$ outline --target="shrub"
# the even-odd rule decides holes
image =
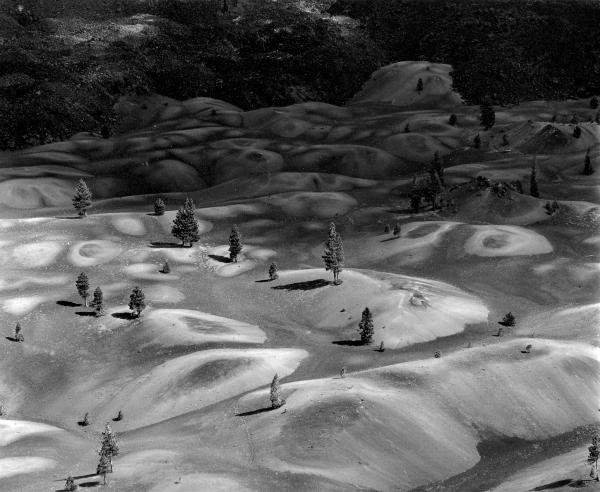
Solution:
[[[503,318],[501,322],[502,325],[511,327],[516,325],[516,321],[515,316],[510,312],[509,311]]]
[[[154,212],[156,216],[160,216],[164,215],[165,211],[165,204],[163,200],[159,197],[157,197],[154,202]]]

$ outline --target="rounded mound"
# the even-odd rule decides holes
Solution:
[[[553,251],[553,247],[547,239],[540,234],[525,228],[516,226],[497,226],[468,226],[476,232],[469,238],[465,244],[465,250],[468,254],[486,257],[530,255],[545,254]]]

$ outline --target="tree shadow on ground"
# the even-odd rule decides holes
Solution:
[[[385,239],[384,239],[379,242],[386,242],[395,240],[400,239],[400,236],[395,236]]]
[[[126,320],[130,320],[137,319],[137,317],[133,314],[129,312],[121,312],[117,313],[112,313],[111,316],[118,319]]]
[[[58,219],[65,219],[69,220],[76,219],[82,219],[82,217],[77,215],[75,216],[56,216],[53,218]]]
[[[91,481],[89,482],[85,482],[78,484],[80,488],[81,487],[88,488],[100,486],[102,482],[98,481]]]
[[[182,248],[184,247],[180,244],[182,243],[168,242],[158,241],[154,241],[149,244],[149,247],[154,248]]]
[[[14,337],[10,336],[6,336],[5,338],[10,341],[13,342],[19,342],[19,340]]]
[[[77,303],[70,301],[60,300],[55,303],[58,305],[66,307],[78,307],[82,305],[81,303]]]
[[[546,490],[550,490],[566,486],[566,485],[570,485],[573,481],[573,479],[568,478],[570,479],[565,479],[546,484],[531,489],[531,492],[537,492]]]
[[[77,422],[78,426],[82,427],[86,427],[90,425],[89,422],[87,423],[86,424],[84,420],[81,420]],[[94,475],[88,475],[91,476],[96,476]],[[76,478],[78,477],[73,477]]]
[[[323,279],[318,279],[314,280],[275,286],[271,289],[278,290],[286,290],[290,291],[303,290],[311,290],[327,286],[331,284],[331,282]]]
[[[332,345],[333,344],[344,346],[360,346],[364,345],[362,341],[360,340],[338,340],[336,341],[332,341]]]
[[[227,263],[232,263],[232,260],[228,257],[219,255],[211,254],[207,256],[211,257],[210,258],[220,262]]]
[[[269,405],[269,407],[265,407],[258,409],[250,411],[239,413],[235,415],[239,417],[250,416],[270,411],[277,409]]]
[[[579,479],[581,480],[576,480],[571,482],[568,486],[571,488],[580,488],[587,487],[588,484],[585,482],[593,482],[597,480],[593,479],[587,480],[583,480]]]
[[[78,315],[78,316],[89,317],[93,316],[95,315],[94,311],[78,311],[74,313]]]
[[[263,279],[261,280],[256,280],[255,283],[262,283],[271,282],[274,280],[268,279]]]

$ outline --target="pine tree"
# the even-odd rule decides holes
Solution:
[[[270,396],[271,404],[273,409],[279,408],[285,404],[285,400],[281,400],[279,378],[276,373],[271,383],[270,392]]]
[[[161,271],[165,274],[169,274],[171,271],[170,266],[168,260],[165,260],[165,262],[163,266]]]
[[[186,198],[184,206],[179,209],[173,222],[171,234],[181,241],[183,247],[187,242],[191,248],[193,243],[199,241],[199,230],[198,221],[195,216],[195,207],[194,203],[190,198]]]
[[[592,438],[591,442],[591,446],[588,447],[588,457],[587,462],[595,467],[595,473],[593,473],[595,479],[598,481],[600,480],[600,476],[598,474],[598,461],[600,458],[600,434],[595,434]],[[594,470],[592,467],[592,473]]]
[[[103,293],[100,287],[97,287],[93,294],[93,298],[91,303],[91,307],[94,308],[94,313],[96,317],[100,317],[105,314],[103,297]]]
[[[581,129],[579,126],[575,126],[573,133],[573,137],[577,139],[579,139],[581,136]]]
[[[14,340],[18,342],[24,342],[24,336],[23,336],[21,327],[20,322],[17,322],[17,323],[15,327],[15,331]]]
[[[123,418],[123,412],[120,410],[119,410],[116,417],[112,420],[117,421],[121,421]]]
[[[386,223],[384,227],[384,234],[385,234],[389,233],[391,229],[389,224]]]
[[[229,238],[229,248],[230,260],[237,263],[237,257],[241,252],[243,247],[241,235],[237,225],[234,225],[231,231]]]
[[[106,485],[106,474],[111,472],[112,465],[110,457],[104,455],[100,455],[99,461],[97,467],[96,473],[103,476],[103,484]]]
[[[488,130],[494,126],[495,122],[495,112],[490,104],[486,102],[480,106],[480,121],[485,130]]]
[[[411,132],[410,125],[409,123],[406,123],[404,130],[404,133],[409,133]]]
[[[99,456],[105,455],[111,459],[119,454],[119,449],[116,437],[113,433],[111,428],[109,424],[107,423],[104,431],[101,436],[101,447],[99,451]],[[108,472],[112,472],[112,463],[109,464],[110,471]]]
[[[535,160],[532,164],[530,178],[530,195],[534,197],[539,198],[539,192],[537,183],[536,172],[536,165]]]
[[[89,416],[88,412],[86,412],[83,419],[82,420],[80,424],[82,425],[80,426],[88,426],[89,424]]]
[[[396,222],[394,226],[393,232],[393,236],[396,237],[398,237],[399,236],[401,231],[401,227],[399,222]]]
[[[91,206],[92,202],[92,195],[84,180],[80,179],[77,184],[75,188],[75,194],[72,200],[73,205],[77,212],[80,217],[83,217],[87,215],[87,209]]]
[[[423,80],[420,78],[419,77],[417,84],[416,89],[418,93],[422,92],[424,87]]]
[[[328,239],[325,244],[325,249],[324,254],[322,257],[326,271],[332,271],[334,278],[334,285],[338,285],[342,282],[339,279],[339,275],[342,270],[344,260],[343,243],[340,235],[336,230],[335,224],[332,222],[329,229]]]
[[[506,134],[504,134],[502,140],[502,145],[505,146],[509,146],[509,142],[508,138]]]
[[[473,145],[474,143],[474,148],[479,149],[481,146],[481,139],[479,134],[477,134],[474,139]]]
[[[583,174],[588,176],[594,173],[595,171],[591,164],[591,162],[590,149],[588,149],[585,156]]]
[[[273,262],[269,267],[268,273],[269,275],[270,280],[276,280],[278,277],[278,271],[279,269],[277,263]]]
[[[85,307],[88,307],[88,302],[87,300],[89,296],[89,280],[86,274],[83,271],[77,278],[75,285],[77,289],[79,295],[84,301]]]
[[[599,104],[599,101],[597,96],[593,96],[590,100],[590,107],[591,109],[595,109],[598,108]]]
[[[430,170],[436,174],[439,179],[441,185],[444,186],[444,170],[441,158],[439,152],[435,151],[433,159],[430,166]]]
[[[361,321],[360,320],[358,331],[359,331],[362,344],[367,345],[372,343],[372,339],[374,334],[374,330],[373,319],[371,312],[367,306],[363,311]]]
[[[380,351],[378,352],[384,352],[385,350],[385,348],[384,341],[381,341],[380,345],[378,350]]]
[[[156,216],[160,216],[164,215],[165,209],[165,204],[163,200],[159,197],[155,199],[154,204],[154,212]]]
[[[66,480],[65,484],[63,488],[63,492],[72,492],[78,490],[78,486],[75,484],[74,479],[72,476],[68,476]]]
[[[514,326],[516,322],[515,317],[512,313],[511,311],[504,316],[502,322],[500,323],[506,326]]]
[[[140,287],[136,286],[132,291],[130,296],[129,307],[133,312],[135,317],[139,317],[146,306],[145,301],[145,297],[144,293]]]
[[[456,114],[451,114],[448,121],[448,124],[452,126],[456,126],[457,122],[457,118]]]

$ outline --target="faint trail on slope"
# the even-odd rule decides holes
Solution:
[[[246,434],[250,456],[249,458],[250,464],[254,464],[256,455],[254,444],[251,437],[245,416],[239,416],[242,421],[244,429]],[[234,415],[237,417],[239,413],[238,408],[238,404],[237,399],[234,405]]]

